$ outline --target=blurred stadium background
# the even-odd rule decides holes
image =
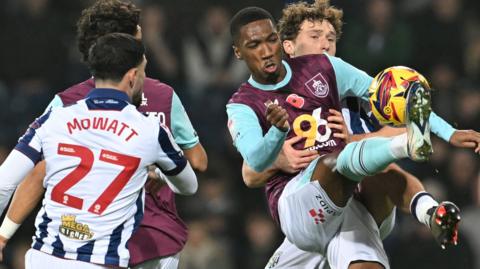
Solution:
[[[200,187],[198,194],[192,197],[177,199],[180,213],[189,224],[190,236],[179,267],[190,269],[217,269],[263,268],[270,256],[282,240],[281,234],[268,215],[262,190],[253,190],[245,188],[240,175],[241,158],[233,149],[226,127],[225,103],[236,88],[248,75],[243,65],[234,59],[228,29],[229,17],[240,8],[256,4],[269,10],[278,18],[285,1],[181,0],[172,1],[160,0],[133,1],[142,9],[142,26],[149,59],[147,74],[173,86],[180,97],[209,155],[209,172],[199,175]],[[389,65],[405,65],[417,69],[429,79],[434,89],[434,111],[459,127],[480,130],[480,0],[371,0],[331,1],[344,10],[344,33],[338,45],[338,56],[373,75]],[[88,77],[88,72],[80,62],[75,40],[75,23],[82,9],[92,2],[88,0],[1,0],[0,5],[0,103],[0,161],[2,161],[31,121],[42,112],[55,93]],[[410,215],[398,214],[397,227],[385,243],[393,268],[480,269],[480,166],[479,157],[468,151],[456,149],[437,139],[433,141],[435,152],[431,162],[421,165],[405,162],[403,166],[421,178],[427,189],[439,199],[447,199],[455,202],[463,209],[459,247],[443,251],[435,244],[427,229],[414,221]],[[29,247],[33,230],[33,215],[11,241],[5,252],[5,261],[0,268],[23,268],[24,253]]]

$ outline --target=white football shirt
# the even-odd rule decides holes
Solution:
[[[129,98],[125,93],[111,89],[94,89],[87,98],[67,107],[54,108],[36,120],[19,141],[16,150],[22,153],[35,163],[44,158],[46,162],[46,176],[44,182],[46,193],[35,223],[37,230],[34,237],[32,248],[60,257],[113,266],[128,267],[129,254],[126,246],[126,242],[140,222],[143,214],[143,186],[147,177],[147,165],[155,164],[168,176],[177,175],[186,168],[191,169],[179,148],[174,141],[168,130],[160,126],[157,120],[142,115],[128,102]]]

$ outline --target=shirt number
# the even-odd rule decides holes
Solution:
[[[80,162],[78,166],[58,183],[52,190],[51,197],[53,201],[81,210],[83,207],[83,199],[66,193],[71,188],[86,176],[92,168],[94,161],[94,156],[92,151],[88,148],[78,145],[67,144],[59,143],[57,154],[62,155],[80,158]],[[101,150],[99,160],[105,162],[117,165],[124,168],[107,187],[89,208],[88,211],[97,215],[101,215],[125,186],[134,173],[137,169],[140,163],[140,158],[138,158],[106,150]]]

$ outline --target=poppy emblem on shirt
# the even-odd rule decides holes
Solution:
[[[313,77],[305,83],[305,86],[309,89],[311,93],[317,97],[325,97],[327,96],[329,92],[329,88],[328,84],[326,80],[320,72]]]
[[[297,108],[301,108],[304,106],[305,102],[304,98],[296,94],[291,94],[286,98],[286,102],[293,106]]]

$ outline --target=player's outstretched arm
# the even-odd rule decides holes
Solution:
[[[200,142],[193,147],[189,149],[184,149],[183,151],[186,158],[189,162],[194,170],[199,171],[197,172],[202,172],[206,171],[208,164],[208,158],[205,150],[201,144]]]
[[[33,210],[40,200],[44,193],[43,182],[45,175],[45,160],[36,165],[29,175],[20,183],[16,190],[7,212],[6,217],[3,221],[0,230],[0,262],[3,257],[2,255],[3,249],[10,238],[20,225]]]
[[[11,220],[16,223],[21,224],[26,218],[33,210],[43,196],[45,190],[43,186],[43,180],[45,176],[45,161],[40,161],[35,167],[19,185],[16,190],[14,194],[10,205],[7,212],[7,217]]]
[[[195,194],[198,188],[198,184],[196,176],[190,164],[186,160],[186,164],[182,171],[177,174],[173,175],[165,175],[160,169],[156,171],[160,179],[165,182],[174,193],[182,195],[191,195]]]
[[[196,176],[192,168],[179,147],[175,142],[170,132],[161,126],[160,125],[158,137],[158,149],[159,154],[156,161],[156,165],[161,173],[157,173],[161,180],[165,181],[174,193],[184,195],[192,195],[198,190],[198,185]]]
[[[480,153],[480,133],[476,131],[472,130],[458,130],[454,128],[447,122],[433,112],[431,112],[429,120],[431,125],[431,129],[433,133],[434,133],[445,141],[457,147],[468,148],[474,149],[475,153]]]
[[[451,137],[449,141],[450,143],[451,144],[457,147],[466,148],[473,148],[475,152],[480,154],[480,133],[476,131],[472,130],[456,130]]]
[[[17,150],[13,150],[6,159],[0,167],[0,214],[3,212],[11,197],[14,191],[19,184],[32,169],[34,166],[34,162],[28,157],[19,151]]]

